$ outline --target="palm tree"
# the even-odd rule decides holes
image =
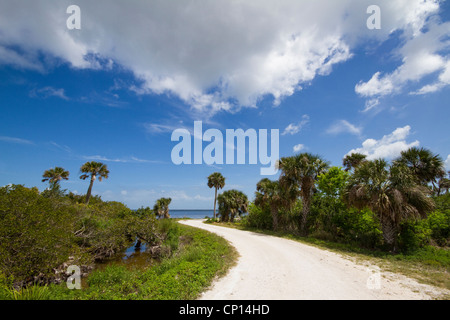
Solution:
[[[359,153],[351,153],[353,154],[346,155],[344,159],[343,160],[343,165],[345,169],[347,172],[351,170],[351,169],[355,169],[357,167],[366,160],[366,155]]]
[[[424,185],[431,183],[435,192],[437,192],[437,179],[445,176],[444,162],[440,156],[436,154],[433,154],[430,150],[423,148],[419,148],[413,147],[405,151],[402,151],[400,157],[393,161],[398,164],[403,164],[410,168],[413,172],[417,178],[420,183]]]
[[[441,177],[437,183],[437,190],[436,195],[439,196],[444,192],[447,194],[450,188],[450,171],[448,172],[447,173],[449,178]]]
[[[399,231],[399,226],[402,221],[411,218],[424,218],[434,207],[434,202],[429,196],[429,188],[417,183],[417,180],[408,167],[402,164],[395,163],[391,166],[383,159],[368,161],[360,165],[355,171],[344,191],[344,199],[346,203],[359,209],[367,207],[373,211],[378,217],[381,225],[384,241],[390,247],[393,252],[397,252],[397,238]]]
[[[222,189],[225,185],[225,179],[220,172],[215,172],[208,177],[208,187],[211,188],[215,188],[214,210],[214,220],[216,217],[216,209],[217,197],[217,193],[218,189]]]
[[[53,190],[59,188],[59,182],[64,179],[64,180],[68,180],[69,178],[69,171],[66,171],[64,168],[60,167],[56,167],[47,170],[44,172],[42,182],[49,181],[50,189]]]
[[[219,213],[222,221],[227,222],[234,222],[235,215],[239,216],[247,212],[248,208],[248,199],[246,195],[240,191],[232,189],[234,190],[229,190],[224,192],[218,196],[219,209]]]
[[[156,201],[156,202],[153,209],[157,216],[161,218],[169,219],[170,217],[169,210],[169,206],[172,200],[171,198],[161,198]]]
[[[255,194],[255,205],[260,206],[267,205],[270,209],[272,215],[273,227],[274,230],[278,230],[278,212],[281,207],[292,207],[296,200],[298,196],[297,188],[282,188],[279,181],[272,181],[267,178],[265,178],[258,182],[257,186],[257,190]]]
[[[82,174],[80,177],[80,179],[84,180],[90,177],[90,182],[88,190],[86,196],[86,204],[88,204],[91,196],[92,188],[93,184],[97,177],[100,182],[103,178],[107,179],[109,175],[109,170],[107,169],[107,165],[104,164],[99,162],[91,161],[93,162],[87,162],[81,166],[80,170]]]
[[[278,168],[282,170],[280,178],[280,182],[283,188],[287,188],[291,186],[299,188],[303,206],[301,218],[301,231],[303,235],[307,235],[307,219],[309,215],[311,202],[316,180],[318,176],[326,171],[328,167],[328,163],[323,160],[320,156],[307,153],[303,153],[295,156],[283,158],[278,162]]]

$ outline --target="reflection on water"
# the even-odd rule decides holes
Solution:
[[[109,259],[106,261],[98,264],[94,269],[97,270],[103,268],[103,269],[112,264],[117,265],[121,265],[126,266],[132,268],[137,268],[141,269],[149,266],[158,261],[154,257],[153,259],[151,253],[147,250],[147,246],[144,242],[140,246],[136,246],[136,241],[133,245],[128,248],[121,254],[120,254],[115,258]]]

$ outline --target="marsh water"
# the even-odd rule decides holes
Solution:
[[[147,248],[145,243],[138,247],[136,247],[136,243],[134,243],[123,252],[115,257],[110,259],[107,259],[103,262],[95,264],[94,270],[102,270],[111,265],[118,265],[125,266],[130,268],[135,268],[142,269],[157,262],[158,260],[152,257],[151,253],[146,250]]]
[[[122,253],[118,254],[114,257],[95,264],[91,272],[105,270],[109,266],[113,265],[126,267],[131,270],[134,269],[142,270],[159,262],[159,259],[153,258],[151,252],[147,251],[147,247],[144,243],[136,248],[136,241]],[[87,277],[82,277],[81,282],[82,288],[88,288]]]
[[[160,261],[152,256],[151,252],[147,251],[147,247],[144,242],[140,246],[136,246],[136,242],[121,253],[116,255],[115,257],[95,264],[92,271],[103,270],[112,265],[124,266],[130,269],[135,269],[142,270],[159,262]],[[172,218],[181,218],[202,219],[206,217],[213,217],[213,210],[170,210],[170,214]],[[82,280],[82,287],[85,288],[88,286],[87,282],[87,278],[83,277]]]

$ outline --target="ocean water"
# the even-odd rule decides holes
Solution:
[[[201,219],[205,219],[203,218],[208,217],[212,218],[214,214],[214,210],[175,210],[171,209],[169,212],[171,218],[184,218]]]

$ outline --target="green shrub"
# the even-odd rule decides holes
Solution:
[[[401,230],[399,240],[399,244],[403,252],[412,252],[429,244],[444,247],[450,246],[450,195],[446,194],[435,198],[436,206],[436,210],[430,213],[427,218],[420,220],[411,220],[406,222],[401,225]]]
[[[426,220],[429,228],[431,231],[431,238],[434,243],[440,246],[450,246],[450,193],[435,198],[436,206],[436,210],[430,214]]]
[[[157,243],[163,238],[158,232],[156,218],[152,215],[146,214],[136,215],[130,209],[120,202],[104,202],[98,197],[92,197],[89,206],[80,201],[84,198],[73,194],[66,195],[46,192],[40,193],[37,188],[28,188],[18,185],[0,187],[0,272],[9,277],[14,277],[14,285],[23,286],[29,283],[40,282],[46,283],[53,280],[55,273],[54,269],[61,267],[72,256],[72,263],[90,264],[97,260],[101,260],[112,256],[128,247],[139,237],[152,244]],[[171,238],[171,247],[176,248],[176,242]]]
[[[311,209],[311,213],[309,221],[310,230],[313,235],[322,235],[322,240],[336,241],[346,243],[356,243],[363,247],[373,249],[381,245],[382,241],[382,233],[380,229],[379,222],[371,211],[367,209],[359,210],[353,208],[349,208],[339,199],[328,197],[324,197],[317,193],[313,199],[313,203]],[[323,238],[325,235],[326,239]]]
[[[255,203],[250,203],[248,207],[248,213],[242,220],[242,224],[244,227],[260,229],[266,229],[271,230],[273,221],[271,216],[270,209],[266,207],[262,208],[253,204]]]
[[[14,276],[15,280],[21,282],[32,282],[37,275],[48,276],[54,273],[52,269],[58,266],[68,259],[72,248],[74,217],[76,213],[69,203],[56,202],[49,198],[41,196],[36,188],[29,189],[19,185],[0,188],[0,269],[6,276]]]

